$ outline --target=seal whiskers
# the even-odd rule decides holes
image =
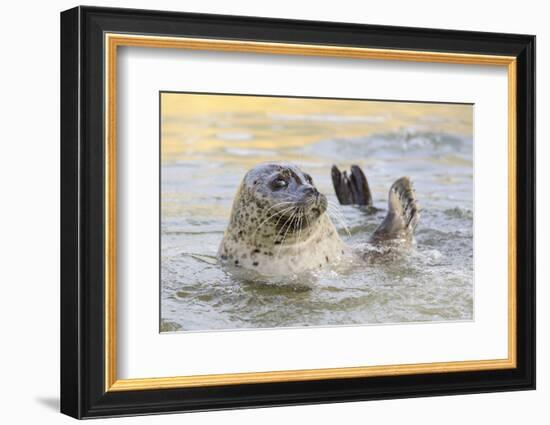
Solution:
[[[285,213],[290,211],[295,207],[293,206],[285,208],[282,210],[278,211],[271,215],[259,224],[254,232],[254,234],[266,223],[272,218],[278,215],[280,215],[284,216]],[[291,202],[282,202],[280,203],[275,205],[270,208],[271,209],[282,204],[287,204]]]
[[[300,216],[299,232],[298,239],[298,243],[300,242],[302,233],[303,223],[305,220],[305,218],[306,216],[304,211],[302,211],[302,213]]]
[[[282,240],[279,247],[278,254],[280,254],[281,249],[283,246],[285,242],[288,232],[293,224],[293,221],[296,215],[296,211],[294,211],[290,217],[289,219],[290,221],[287,227]],[[288,221],[288,219],[283,226],[283,230],[284,228],[284,227]]]
[[[348,235],[350,237],[351,237],[351,233],[348,227],[342,212],[341,211],[338,206],[331,201],[328,201],[328,205],[327,212],[331,218],[332,218],[339,222],[340,224],[344,229]]]

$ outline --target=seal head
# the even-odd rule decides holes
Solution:
[[[256,166],[245,175],[234,200],[230,221],[219,248],[218,257],[223,264],[255,270],[264,275],[280,275],[321,268],[341,257],[343,253],[343,245],[334,226],[326,213],[327,207],[327,198],[317,190],[311,176],[295,165],[284,163],[267,163]]]

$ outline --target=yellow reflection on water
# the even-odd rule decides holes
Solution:
[[[191,160],[208,152],[212,153],[230,145],[234,149],[252,149],[271,150],[301,146],[328,139],[333,139],[364,136],[379,133],[420,131],[443,132],[465,136],[472,136],[473,122],[473,109],[471,105],[353,100],[316,99],[175,93],[162,93],[161,98],[162,161]]]

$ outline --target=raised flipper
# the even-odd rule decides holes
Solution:
[[[380,242],[388,240],[412,240],[413,233],[419,219],[419,212],[415,194],[411,181],[408,177],[402,177],[392,184],[388,197],[388,212],[382,223],[378,227],[373,234],[371,240],[374,242]]]
[[[361,169],[356,165],[352,165],[350,174],[348,178],[347,171],[341,172],[336,165],[333,165],[331,172],[334,189],[339,202],[342,205],[351,205],[372,206],[372,198],[367,179]]]

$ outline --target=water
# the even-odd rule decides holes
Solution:
[[[161,331],[173,331],[344,325],[473,320],[473,183],[471,107],[463,105],[438,105],[368,102],[306,101],[262,98],[177,95],[164,95],[163,100],[161,193]],[[367,175],[378,212],[372,214],[352,206],[340,206],[352,236],[337,223],[341,237],[347,244],[361,249],[385,214],[388,189],[393,181],[403,175],[411,176],[422,211],[414,248],[385,259],[376,259],[367,264],[345,264],[332,269],[283,278],[264,278],[256,276],[235,276],[219,267],[215,256],[230,214],[233,197],[245,172],[260,161],[293,161],[312,175],[319,189],[337,204],[330,178],[330,167],[336,163],[341,169],[357,162]]]

